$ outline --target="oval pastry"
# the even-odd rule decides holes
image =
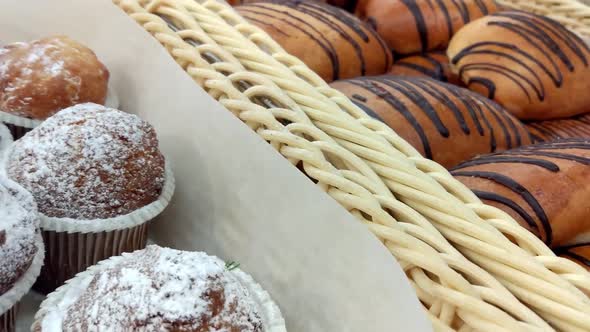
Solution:
[[[335,82],[331,86],[346,94],[353,102],[372,116],[384,122],[411,144],[426,157],[435,161],[446,167],[451,167],[478,154],[504,150],[530,143],[528,132],[520,122],[494,102],[466,89],[427,78],[418,78],[383,75],[384,76],[365,77]]]
[[[535,142],[551,141],[553,140],[565,138],[590,138],[590,114],[585,114],[567,119],[555,120],[550,120],[526,123],[526,126]]]
[[[237,11],[251,23],[263,29],[288,52],[300,59],[326,81],[330,82],[334,80],[359,76],[384,74],[390,67],[392,63],[392,56],[388,48],[375,31],[344,10],[325,4],[314,1],[279,0],[249,4],[236,7]]]
[[[411,56],[400,59],[396,61],[388,73],[388,74],[402,76],[426,76],[440,81],[447,82],[457,85],[461,85],[461,82],[458,76],[451,71],[449,60],[445,53],[441,51],[436,51],[432,52]]]
[[[401,54],[408,54],[444,48],[452,37],[462,26],[475,19],[497,11],[498,7],[493,0],[360,0],[356,8],[356,12],[359,17],[372,25],[394,52]]]
[[[557,22],[546,17],[519,11],[510,11],[497,13],[472,22],[459,31],[452,39],[447,51],[454,70],[469,88],[497,101],[520,119],[539,120],[560,118],[580,114],[588,110],[590,103],[590,84],[589,75],[590,49],[580,38]]]
[[[452,170],[452,174],[469,188],[480,198],[489,204],[498,207],[512,216],[524,227],[528,229],[549,245],[553,247],[560,246],[590,230],[590,211],[587,204],[590,199],[590,188],[586,181],[590,176],[590,139],[565,139],[547,143],[540,143],[473,159],[461,164]]]

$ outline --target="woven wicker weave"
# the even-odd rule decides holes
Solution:
[[[550,17],[560,22],[564,25],[586,38],[590,38],[590,0],[497,0],[498,3],[509,8],[519,9]]]
[[[557,257],[539,240],[498,209],[485,205],[470,191],[456,180],[441,166],[425,158],[384,124],[370,118],[340,93],[332,89],[295,57],[289,55],[264,32],[246,22],[227,5],[211,0],[200,3],[193,0],[114,0],[117,4],[157,39],[197,83],[293,163],[299,165],[324,190],[363,222],[382,241],[401,264],[426,309],[435,329],[440,331],[463,330],[504,331],[553,330],[590,331],[590,299],[584,294],[590,292],[590,274],[574,263]]]

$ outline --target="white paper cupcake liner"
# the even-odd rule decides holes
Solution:
[[[231,271],[236,278],[246,288],[257,305],[263,322],[265,332],[286,332],[285,321],[279,307],[272,299],[268,292],[263,289],[252,277],[239,269],[235,269]]]
[[[0,316],[7,312],[21,300],[24,295],[30,290],[40,273],[44,261],[45,253],[43,242],[41,235],[37,233],[36,239],[37,247],[38,249],[29,268],[10,290],[0,296]]]
[[[0,164],[1,164],[6,155],[6,152],[13,142],[13,138],[11,133],[7,127],[4,124],[0,123]]]
[[[38,120],[20,116],[5,112],[0,110],[0,122],[7,126],[10,131],[12,136],[14,140],[21,138],[23,136],[29,131],[40,125],[44,120]],[[119,106],[119,101],[118,96],[111,84],[109,83],[105,102],[105,106],[108,107],[117,109]]]
[[[153,219],[161,213],[168,205],[174,193],[175,187],[175,180],[168,160],[166,158],[165,171],[165,179],[161,194],[157,200],[143,207],[128,214],[106,219],[81,220],[70,218],[56,218],[46,216],[40,213],[41,228],[45,231],[63,232],[72,233],[91,233],[106,232],[134,227],[144,223]]]
[[[83,293],[90,283],[95,275],[106,269],[117,265],[124,261],[126,254],[120,256],[112,257],[102,261],[95,265],[90,267],[85,271],[78,274],[48,296],[42,303],[39,310],[35,315],[35,321],[31,331],[54,332],[61,332],[61,322],[59,316],[64,314],[69,306],[76,301],[79,296]],[[264,332],[286,332],[285,322],[279,307],[274,303],[269,294],[250,276],[237,268],[231,271],[238,281],[244,285],[248,290],[253,300],[257,305],[262,318]],[[54,315],[54,319],[46,321],[44,326],[44,320],[47,314]],[[49,326],[48,321],[51,321],[58,326]],[[59,310],[51,310],[55,308]]]

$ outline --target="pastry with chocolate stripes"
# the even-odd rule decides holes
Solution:
[[[356,14],[362,19],[370,23],[396,54],[409,54],[445,48],[454,34],[463,26],[472,20],[500,10],[494,0],[360,0],[356,8]]]
[[[445,53],[442,51],[434,51],[432,52],[406,57],[396,61],[388,73],[388,74],[402,76],[426,76],[440,81],[447,82],[457,85],[461,85],[461,82],[458,76],[451,71],[449,60]]]
[[[332,86],[347,95],[353,102],[370,115],[384,122],[426,157],[435,161],[446,167],[451,167],[476,155],[509,149],[531,143],[529,135],[521,122],[504,110],[496,103],[466,89],[428,78],[383,75],[372,77],[364,77],[334,82]]]
[[[537,142],[550,141],[563,138],[590,138],[590,114],[584,114],[570,118],[558,120],[551,120],[532,122],[525,124],[531,134],[533,141]]]
[[[562,118],[581,114],[587,111],[590,104],[590,50],[584,41],[557,22],[546,17],[519,11],[507,11],[497,13],[474,21],[462,28],[452,39],[447,51],[453,69],[469,88],[497,101],[520,119],[539,120]]]
[[[264,30],[289,53],[297,57],[326,81],[330,82],[335,80],[360,76],[385,74],[392,65],[392,55],[384,42],[374,30],[351,14],[339,8],[315,1],[276,0],[272,1],[259,2],[235,7],[238,12],[251,23]]]
[[[531,231],[551,247],[557,247],[566,244],[590,231],[590,211],[588,204],[590,197],[590,187],[587,180],[590,176],[590,139],[576,138],[536,144],[476,158],[461,164],[452,170],[452,175],[472,190],[476,195],[487,203],[503,210],[512,216],[524,227]]]

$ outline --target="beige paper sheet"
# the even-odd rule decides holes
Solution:
[[[163,48],[136,24],[107,0],[2,1],[0,5],[0,41],[4,43],[35,38],[57,33],[65,34],[90,46],[106,64],[124,110],[137,113],[155,126],[159,134],[162,148],[172,164],[177,178],[177,191],[172,204],[154,227],[153,238],[161,244],[184,249],[203,250],[227,260],[240,261],[242,269],[253,275],[274,297],[283,311],[290,331],[427,331],[431,329],[409,284],[399,266],[377,239],[343,209],[244,125],[205,93],[176,65]]]

